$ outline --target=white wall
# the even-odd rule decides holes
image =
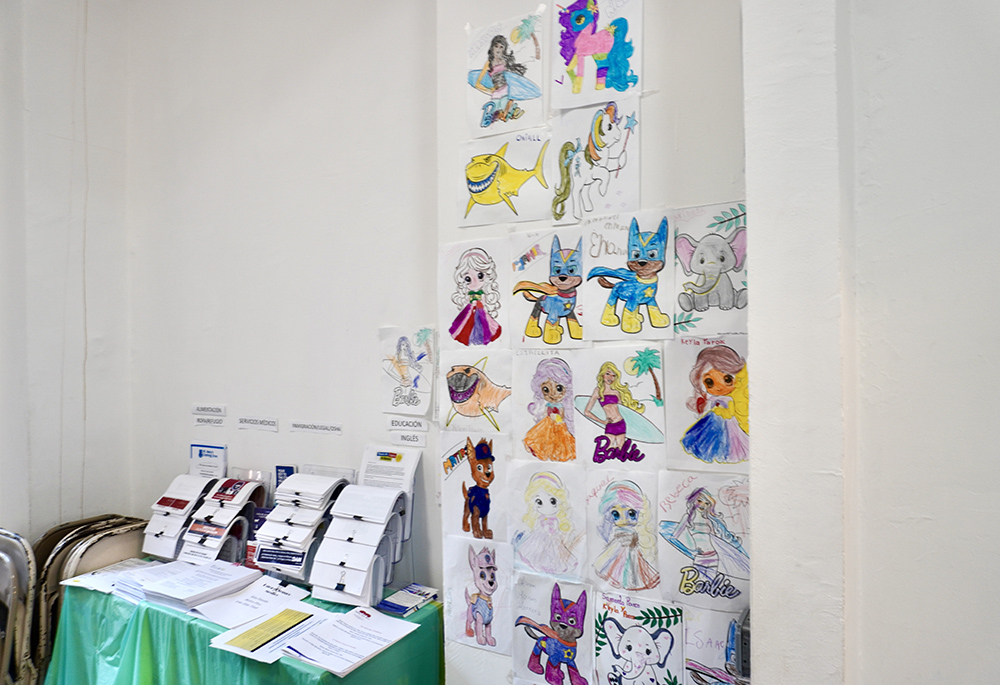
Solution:
[[[0,480],[0,512],[5,524],[33,538],[54,524],[105,511],[126,511],[131,507],[128,488],[107,488],[113,477],[128,477],[127,291],[124,224],[125,2],[117,0],[96,0],[92,2],[3,3],[3,191],[4,195],[2,339],[4,357],[2,443],[3,476]]]
[[[436,257],[434,150],[434,16],[414,2],[336,3],[323,1],[253,2],[248,1],[130,3],[129,29],[128,200],[130,294],[133,508],[142,513],[177,473],[186,471],[188,444],[198,442],[228,443],[230,465],[271,470],[275,463],[357,466],[365,444],[388,436],[376,395],[378,371],[377,327],[392,324],[415,326],[434,322],[432,290]],[[428,457],[420,480],[413,541],[417,577],[432,584],[441,580],[434,460]],[[192,427],[191,405],[200,401],[227,404],[230,424],[224,429]],[[288,432],[292,419],[343,423],[343,437]],[[278,417],[279,433],[236,430],[237,416]]]
[[[753,238],[755,301],[751,314],[751,351],[756,369],[753,393],[754,679],[764,683],[998,682],[1000,665],[991,655],[999,635],[996,614],[1000,592],[989,579],[1000,555],[996,490],[999,466],[992,409],[1000,372],[993,360],[1000,324],[992,268],[1000,239],[989,217],[998,177],[1000,87],[996,81],[998,10],[994,4],[967,1],[942,5],[904,2],[748,0],[744,3],[748,198],[757,228]]]

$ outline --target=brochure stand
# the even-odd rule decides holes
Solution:
[[[144,554],[166,560],[175,560],[182,546],[182,536],[191,519],[192,514],[201,503],[205,495],[216,482],[216,479],[185,474],[176,477],[165,492],[152,506],[153,514],[144,532],[144,541],[142,549]]]

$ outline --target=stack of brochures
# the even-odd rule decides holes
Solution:
[[[266,490],[262,482],[229,478],[219,480],[193,515],[194,520],[183,535],[183,545],[176,559],[196,563],[206,563],[216,559],[233,562],[243,560],[245,544],[250,532],[250,525],[256,506],[265,506]]]
[[[167,563],[156,563],[150,566],[125,571],[119,574],[112,590],[113,594],[135,604],[145,600],[144,586],[169,578],[182,572],[191,566],[189,563],[176,561]]]
[[[413,583],[383,599],[376,606],[378,610],[402,617],[408,616],[438,597],[438,590],[433,588]]]
[[[215,483],[216,479],[184,474],[176,477],[165,492],[152,506],[153,514],[145,530],[143,549],[144,554],[171,561],[176,558],[182,543],[182,536],[196,507],[200,505],[204,496]]]
[[[328,509],[348,483],[345,479],[312,474],[296,473],[285,478],[275,493],[276,505],[267,516],[267,520],[256,532],[257,547],[254,563],[261,568],[299,580],[306,580],[319,542],[318,533],[328,519]]]
[[[187,568],[173,576],[144,585],[143,589],[145,600],[186,612],[198,605],[241,590],[252,583],[262,575],[260,571],[219,561],[214,561],[201,565],[187,564]]]
[[[370,607],[381,599],[384,587],[389,581],[392,565],[402,557],[402,515],[406,502],[404,491],[396,489],[349,484],[341,493],[331,510],[332,519],[315,559],[309,579],[313,586],[313,596],[324,600]]]
[[[159,565],[159,562],[143,560],[136,558],[131,558],[94,571],[60,581],[60,585],[80,587],[108,594],[113,592],[121,574],[128,571]]]

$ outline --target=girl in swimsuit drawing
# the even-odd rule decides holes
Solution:
[[[526,66],[517,62],[505,36],[497,35],[492,38],[488,52],[488,57],[474,85],[476,89],[490,96],[493,107],[489,122],[484,118],[483,127],[496,120],[505,121],[519,117],[524,113],[511,98],[506,73],[510,72],[522,76],[526,73]],[[483,81],[489,76],[492,87],[487,86]]]
[[[609,361],[602,365],[597,376],[597,385],[583,413],[589,419],[605,426],[605,434],[609,439],[611,448],[621,448],[626,440],[626,423],[618,406],[624,406],[640,414],[644,412],[645,407],[633,398],[628,385],[621,382],[621,373],[613,363]],[[594,405],[599,402],[606,416],[602,419],[593,412]]]

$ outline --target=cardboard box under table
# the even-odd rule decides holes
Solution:
[[[420,624],[419,628],[342,679],[328,672],[285,656],[273,664],[264,664],[209,646],[210,640],[226,630],[219,625],[161,606],[144,602],[136,606],[118,597],[77,587],[66,587],[53,655],[46,679],[46,685],[183,685],[188,683],[265,684],[299,685],[344,683],[357,685],[373,683],[423,685],[444,682],[442,613],[440,603],[429,604],[404,620]],[[332,612],[343,613],[355,607],[308,598],[308,602]]]

